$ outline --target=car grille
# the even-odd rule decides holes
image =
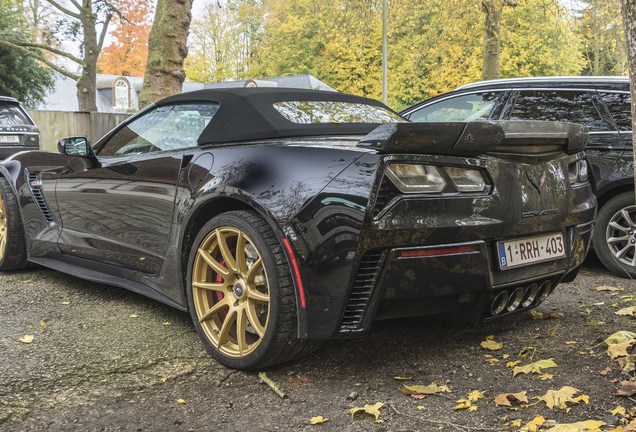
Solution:
[[[366,252],[362,258],[359,266],[358,271],[353,283],[353,287],[345,309],[340,331],[345,332],[361,329],[362,322],[367,311],[385,256],[384,252],[380,251]]]
[[[39,173],[33,172],[29,172],[28,177],[29,187],[35,202],[41,211],[44,218],[47,222],[51,224],[55,223],[52,212],[51,212],[42,192],[41,183]]]

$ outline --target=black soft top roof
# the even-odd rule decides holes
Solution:
[[[379,125],[375,123],[300,124],[287,120],[274,107],[274,103],[288,101],[330,101],[354,103],[376,106],[392,111],[379,101],[362,97],[335,92],[282,88],[231,88],[229,89],[208,89],[184,93],[164,99],[156,104],[158,106],[177,103],[204,102],[211,102],[220,104],[219,109],[202,133],[198,141],[200,145],[205,144],[291,137],[331,135],[366,135]]]

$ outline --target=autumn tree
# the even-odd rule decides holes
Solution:
[[[139,102],[141,107],[148,105],[170,95],[180,93],[185,79],[184,62],[188,52],[187,41],[191,20],[192,0],[158,0],[148,45],[148,60]]]
[[[623,33],[623,28],[619,0],[586,0],[581,2],[579,8],[575,11],[577,18],[577,32],[582,42],[582,54],[585,60],[585,66],[583,73],[587,75],[624,75],[627,70],[627,58]]]
[[[205,5],[203,15],[193,21],[189,41],[189,54],[186,59],[185,66],[186,75],[188,79],[197,82],[208,82],[249,78],[247,73],[254,57],[254,51],[258,45],[262,31],[262,0],[215,0]]]
[[[24,33],[11,33],[3,32],[0,36],[0,44],[17,49],[24,55],[32,57],[61,74],[77,81],[77,94],[80,111],[96,111],[96,82],[97,60],[105,39],[110,21],[116,9],[112,2],[105,0],[71,0],[67,3],[62,3],[57,0],[46,0],[56,10],[60,17],[57,23],[57,32],[63,34],[67,40],[78,42],[80,49],[80,55],[75,55],[67,50],[48,43],[35,41],[31,38],[26,38]],[[64,66],[65,63],[73,63],[80,69],[80,73],[75,73]]]
[[[120,0],[117,5],[118,9],[118,14],[114,16],[111,26],[112,29],[110,35],[113,40],[111,44],[103,49],[97,63],[98,70],[102,73],[139,77],[144,75],[148,53],[148,40],[152,23],[151,21],[154,10],[153,3],[149,0]]]
[[[53,82],[51,70],[42,66],[32,57],[24,55],[22,49],[0,44],[0,91],[0,95],[9,96],[19,99],[28,106],[34,106],[43,99]],[[26,27],[27,21],[21,6],[21,2],[14,0],[0,0],[0,28],[7,32],[17,32]]]

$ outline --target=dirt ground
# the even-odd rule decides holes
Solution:
[[[535,319],[527,313],[479,326],[460,325],[428,319],[414,319],[377,322],[369,338],[347,341],[329,341],[309,358],[264,371],[289,397],[283,400],[259,380],[258,373],[236,372],[221,366],[205,354],[187,315],[125,290],[99,285],[43,269],[0,274],[0,430],[165,431],[171,430],[264,431],[517,431],[540,414],[547,420],[541,431],[555,425],[596,419],[608,424],[600,430],[609,430],[627,420],[624,415],[610,412],[620,405],[636,412],[636,400],[615,395],[620,381],[631,379],[607,353],[603,340],[618,330],[636,331],[635,318],[615,315],[618,309],[636,305],[636,282],[611,276],[593,259],[589,259],[584,270],[574,283],[561,285],[537,311],[545,313],[560,312],[564,316],[552,319]],[[573,386],[590,399],[568,404],[571,410],[550,409],[538,397],[564,386]],[[399,392],[404,385],[428,385],[435,381],[451,391],[417,399]],[[506,363],[520,360],[518,367],[551,357],[559,367],[544,370],[544,374],[517,374]],[[525,391],[529,401],[509,408],[494,404],[495,395]],[[379,424],[369,415],[348,415],[348,409],[381,402]],[[454,410],[460,400],[477,390],[485,397],[472,403],[477,410]],[[479,346],[490,335],[504,347],[493,352]],[[315,415],[330,419],[322,425],[309,425]],[[624,291],[596,291],[599,286],[623,287]],[[25,344],[18,339],[33,334],[33,343]],[[401,382],[394,377],[411,378]]]

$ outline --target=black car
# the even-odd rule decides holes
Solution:
[[[39,131],[32,120],[16,99],[13,98],[0,96],[0,159],[3,159],[17,152],[25,150],[39,150]]]
[[[18,269],[31,262],[90,280],[127,288],[189,312],[205,346],[220,362],[235,368],[256,368],[296,358],[310,352],[321,339],[363,336],[374,319],[449,312],[488,320],[531,308],[542,302],[558,283],[572,281],[588,250],[596,205],[582,149],[587,135],[583,126],[564,123],[485,123],[411,124],[378,101],[331,92],[250,88],[198,91],[167,98],[125,121],[91,147],[83,136],[60,140],[60,153],[23,152],[1,163],[0,271]]]
[[[416,122],[462,121],[485,120],[541,120],[574,122],[586,125],[590,131],[589,143],[586,149],[594,174],[599,210],[593,241],[595,252],[605,266],[619,276],[632,278],[636,277],[636,207],[634,203],[634,176],[631,116],[631,101],[628,77],[542,77],[536,78],[502,79],[474,83],[435,97],[402,111],[402,115]]]

